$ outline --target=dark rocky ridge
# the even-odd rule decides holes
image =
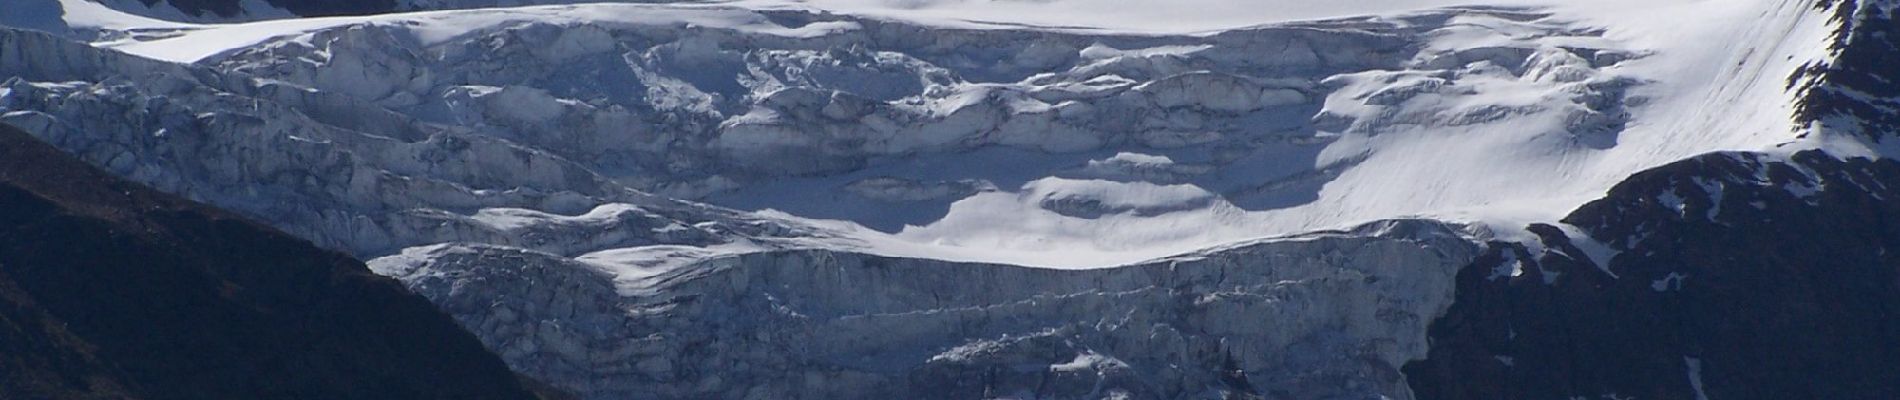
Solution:
[[[449,0],[445,1],[357,0],[262,0],[258,3],[281,9],[297,17],[359,16],[412,11],[431,11],[435,10],[495,6],[550,4],[570,3],[575,1],[510,1],[488,0],[463,1]],[[282,17],[282,15],[250,15],[242,5],[245,0],[137,0],[146,7],[168,6],[196,19],[211,21],[247,21]],[[596,0],[607,2],[666,2],[669,0]],[[137,14],[144,10],[132,9],[127,11]]]
[[[1510,398],[1515,399],[1625,398],[1660,399],[1900,399],[1900,330],[1900,201],[1900,161],[1840,158],[1814,150],[1781,157],[1755,153],[1714,153],[1678,162],[1635,175],[1563,220],[1620,252],[1609,260],[1590,260],[1553,226],[1537,226],[1545,251],[1507,243],[1492,243],[1487,253],[1459,274],[1455,304],[1432,328],[1430,356],[1404,369],[1420,399]],[[1787,78],[1799,97],[1793,121],[1797,128],[1815,126],[1843,137],[1877,142],[1900,129],[1900,69],[1899,25],[1891,2],[1832,0],[1815,3],[1839,23],[1829,62],[1812,64]],[[1503,275],[1515,264],[1521,276]]]
[[[1900,113],[1892,112],[1900,107],[1900,75],[1893,66],[1900,64],[1900,24],[1895,23],[1897,7],[1890,2],[1849,0],[1828,0],[1818,2],[1840,25],[1830,49],[1837,54],[1830,62],[1809,65],[1788,78],[1790,86],[1807,82],[1801,89],[1802,101],[1797,104],[1796,124],[1818,123],[1875,138],[1900,130]]]
[[[532,398],[502,362],[421,297],[407,292],[395,281],[372,274],[359,262],[229,214],[114,178],[10,126],[0,125],[0,399],[422,398],[491,399]]]
[[[379,14],[397,11],[395,0],[264,0],[263,3],[286,10],[295,15],[305,17],[359,15]],[[254,19],[254,16],[246,16],[240,4],[242,0],[138,0],[149,7],[166,4],[178,9],[184,13],[201,17],[211,17],[231,19]]]
[[[1621,252],[1608,261],[1608,274],[1554,227],[1535,226],[1548,250],[1538,253],[1517,244],[1493,243],[1488,253],[1458,275],[1455,305],[1431,328],[1431,355],[1404,369],[1420,399],[1510,398],[1515,399],[1625,398],[1678,399],[1710,399],[1900,399],[1900,346],[1900,257],[1900,202],[1900,163],[1891,160],[1839,159],[1811,150],[1784,160],[1753,153],[1714,153],[1640,173],[1614,188],[1606,198],[1584,206],[1564,219]],[[1520,276],[1494,276],[1521,261]]]

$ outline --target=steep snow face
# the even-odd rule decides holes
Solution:
[[[552,154],[632,189],[748,210],[767,210],[826,222],[880,254],[1066,267],[1115,265],[1235,241],[1414,215],[1464,221],[1550,221],[1635,171],[1707,151],[1764,149],[1795,139],[1786,77],[1803,63],[1822,57],[1830,24],[1807,2],[1748,3],[1464,8],[1275,24],[1194,34],[1128,33],[1107,28],[1027,27],[937,16],[966,6],[941,3],[893,14],[839,6],[859,14],[819,14],[792,5],[726,4],[552,6],[283,21],[207,27],[164,38],[101,43],[136,54],[200,64],[354,98],[429,124],[445,125]]]

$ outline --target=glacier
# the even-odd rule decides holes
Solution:
[[[1545,210],[1544,215],[1512,215],[1509,220],[1554,219],[1631,173],[1705,151],[1761,149],[1795,139],[1785,125],[1786,101],[1760,101],[1764,120],[1710,120],[1709,98],[1786,100],[1780,74],[1730,75],[1708,60],[1733,61],[1747,71],[1794,68],[1817,55],[1800,41],[1825,42],[1826,24],[1799,24],[1805,5],[1785,3],[1756,10],[1716,7],[1682,12],[1770,12],[1810,34],[1771,38],[1791,44],[1777,52],[1721,48],[1666,51],[1667,43],[1645,43],[1571,17],[1524,9],[1447,9],[1176,35],[1094,34],[993,25],[962,27],[775,9],[755,10],[719,5],[599,5],[453,11],[351,18],[285,20],[187,31],[173,37],[104,43],[133,54],[204,65],[367,101],[423,123],[469,128],[475,133],[552,153],[636,190],[672,198],[858,225],[841,228],[883,254],[1060,267],[1107,267],[1236,241],[1415,215],[1476,223],[1496,209]],[[1062,208],[1155,195],[1139,181],[1102,175],[1074,183],[1080,166],[1109,161],[1122,152],[1174,160],[1197,172],[1168,182],[1213,198],[1164,207],[1168,212],[1073,213]],[[866,192],[880,184],[958,196]],[[1082,196],[1054,185],[1089,187]]]
[[[245,214],[321,245],[350,252],[437,302],[518,370],[591,398],[970,397],[974,396],[1179,398],[1270,391],[1292,398],[1411,398],[1399,368],[1426,355],[1426,326],[1450,308],[1454,276],[1498,241],[1549,253],[1533,224],[1552,224],[1605,273],[1623,244],[1560,221],[1636,173],[1712,152],[1886,154],[1879,142],[1795,122],[1799,97],[1813,82],[1799,71],[1826,61],[1843,21],[1809,1],[1511,2],[1482,6],[1422,1],[1367,1],[1297,7],[1177,7],[1157,2],[942,2],[907,8],[871,1],[528,5],[415,1],[404,14],[289,19],[262,10],[244,22],[146,12],[142,17],[84,0],[30,0],[64,9],[62,25],[0,29],[0,120],[132,180]]]

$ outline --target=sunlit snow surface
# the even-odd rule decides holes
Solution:
[[[1072,53],[1081,67],[1043,75],[932,83],[935,93],[899,92],[879,101],[925,115],[944,115],[991,102],[1012,113],[1062,113],[1079,106],[1043,93],[1140,92],[1159,108],[1192,110],[1158,118],[1224,118],[1225,128],[1193,128],[1202,121],[1163,121],[1186,127],[1106,144],[1068,137],[1038,138],[1024,144],[945,150],[931,129],[902,130],[894,142],[859,167],[711,182],[692,187],[629,183],[656,193],[757,212],[757,216],[819,227],[830,235],[771,244],[729,244],[707,249],[666,246],[609,250],[570,257],[632,271],[648,271],[663,260],[802,246],[848,249],[876,254],[1055,267],[1108,267],[1226,244],[1400,217],[1422,217],[1473,223],[1480,235],[1519,239],[1524,223],[1553,221],[1636,171],[1716,150],[1768,150],[1796,140],[1796,127],[1789,126],[1788,73],[1824,54],[1827,24],[1801,20],[1820,17],[1800,1],[1513,1],[1477,6],[1442,0],[1272,1],[1057,0],[1053,1],[746,0],[662,5],[596,4],[426,12],[366,17],[297,19],[226,25],[192,25],[152,22],[159,33],[106,36],[97,45],[153,58],[190,63],[254,46],[309,39],[309,33],[363,22],[398,30],[423,48],[533,21],[564,26],[629,27],[684,26],[809,40],[866,29],[850,18],[791,25],[754,10],[819,11],[949,29],[1049,31],[1071,36],[1153,37],[1153,47],[1091,46]],[[1222,77],[1192,74],[1134,82],[1108,72],[1071,80],[1088,65],[1169,61],[1233,43],[1220,37],[1230,29],[1261,27],[1408,31],[1410,59],[1382,68],[1288,77],[1235,93]],[[728,130],[715,144],[742,154],[802,140],[777,130]],[[96,13],[67,0],[69,25],[129,30],[145,20]],[[489,209],[472,217],[496,226],[591,217]],[[723,127],[769,127],[795,118],[780,112],[756,108],[724,115]],[[749,88],[748,99],[775,96],[777,88]],[[472,86],[466,95],[478,97],[506,91]],[[1431,11],[1449,5],[1490,13]],[[998,101],[999,93],[1030,93]]]

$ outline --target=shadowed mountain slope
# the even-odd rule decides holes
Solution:
[[[401,398],[511,399],[532,398],[505,366],[421,297],[408,293],[397,282],[371,274],[360,262],[229,214],[114,178],[10,126],[0,125],[0,397],[15,399]]]

